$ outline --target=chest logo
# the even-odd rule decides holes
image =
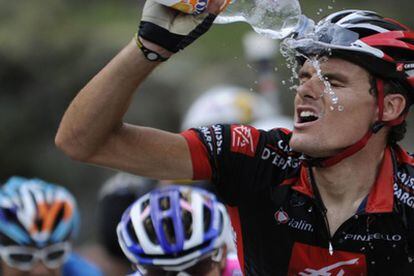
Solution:
[[[289,217],[287,213],[286,212],[282,210],[278,210],[274,215],[275,219],[278,223],[284,224],[288,222],[289,221]]]
[[[314,276],[327,275],[337,276],[348,275],[366,275],[366,264],[365,255],[358,253],[335,250],[331,256],[329,253],[327,248],[318,247],[295,242],[290,261],[288,275]]]

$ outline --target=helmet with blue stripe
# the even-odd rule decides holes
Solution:
[[[140,266],[156,266],[168,271],[179,271],[189,268],[207,256],[211,256],[225,244],[226,237],[230,228],[228,215],[223,204],[218,201],[215,195],[202,189],[192,187],[171,185],[158,189],[146,194],[133,203],[124,213],[122,219],[117,228],[118,240],[123,251],[131,262]]]
[[[39,247],[40,248],[52,244],[73,239],[77,232],[79,227],[79,217],[75,200],[71,193],[63,187],[48,183],[39,179],[28,179],[20,177],[12,177],[0,188],[0,245],[13,245],[11,244]]]

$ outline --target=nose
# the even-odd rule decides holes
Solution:
[[[324,85],[320,79],[317,75],[312,76],[312,77],[302,81],[296,90],[297,92],[297,96],[303,99],[315,100],[319,99],[323,97]]]
[[[41,276],[46,275],[50,275],[50,271],[49,270],[43,263],[44,262],[38,261],[33,267],[31,271],[31,275]]]

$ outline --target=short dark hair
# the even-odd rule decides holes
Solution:
[[[406,105],[402,113],[403,114],[408,113],[409,108],[410,104],[409,102],[408,93],[406,89],[400,82],[393,80],[388,80],[384,79],[384,95],[393,94],[398,94],[403,95],[406,100]],[[395,144],[403,139],[407,130],[407,124],[405,120],[401,124],[394,126],[392,126],[388,134],[387,143],[391,145]],[[376,98],[378,94],[376,83],[376,77],[370,74],[370,85],[371,83],[370,92],[371,94],[375,95]]]

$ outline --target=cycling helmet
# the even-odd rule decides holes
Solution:
[[[182,123],[181,129],[185,130],[190,128],[220,123],[230,124],[233,123],[248,124],[256,120],[270,116],[275,115],[275,111],[271,104],[267,101],[265,97],[257,93],[252,92],[244,88],[232,86],[219,86],[209,90],[198,98],[191,106],[185,116]]]
[[[409,97],[412,99],[414,95],[414,32],[406,26],[392,19],[385,18],[375,12],[363,10],[346,10],[334,13],[321,20],[316,26],[314,32],[294,39],[287,39],[288,46],[295,48],[300,53],[307,55],[311,55],[327,53],[341,57],[352,62],[360,65],[375,75],[385,79],[393,79],[399,81],[409,92]]]
[[[156,266],[168,271],[182,271],[192,266],[205,257],[213,254],[224,245],[229,225],[229,219],[224,206],[219,202],[213,194],[198,188],[171,185],[166,187],[154,190],[140,198],[126,210],[117,228],[118,240],[124,253],[132,263],[142,266]]]
[[[383,79],[391,81],[407,93],[408,106],[414,103],[414,31],[393,19],[385,18],[375,12],[362,10],[344,10],[330,15],[320,21],[316,26],[313,32],[287,39],[284,44],[289,48],[296,50],[299,57],[317,55],[331,55],[339,57],[364,67],[375,76],[379,114],[379,119],[361,139],[338,154],[332,157],[309,160],[314,165],[327,167],[335,164],[357,152],[365,146],[372,134],[378,132],[384,125],[393,126],[401,124],[405,119],[408,112],[404,112],[399,118],[389,122],[382,122],[384,98],[384,86]]]
[[[98,210],[98,225],[100,241],[110,255],[120,258],[125,261],[125,257],[117,241],[116,227],[120,220],[124,211],[137,199],[151,190],[156,187],[156,181],[151,179],[120,172],[111,177],[105,181],[99,193]]]
[[[79,224],[79,218],[76,203],[74,198],[65,188],[45,182],[39,179],[28,179],[20,177],[11,177],[4,185],[0,191],[0,241],[1,245],[9,245],[14,244],[38,247],[40,248],[52,244],[69,240],[75,236],[78,230]]]

